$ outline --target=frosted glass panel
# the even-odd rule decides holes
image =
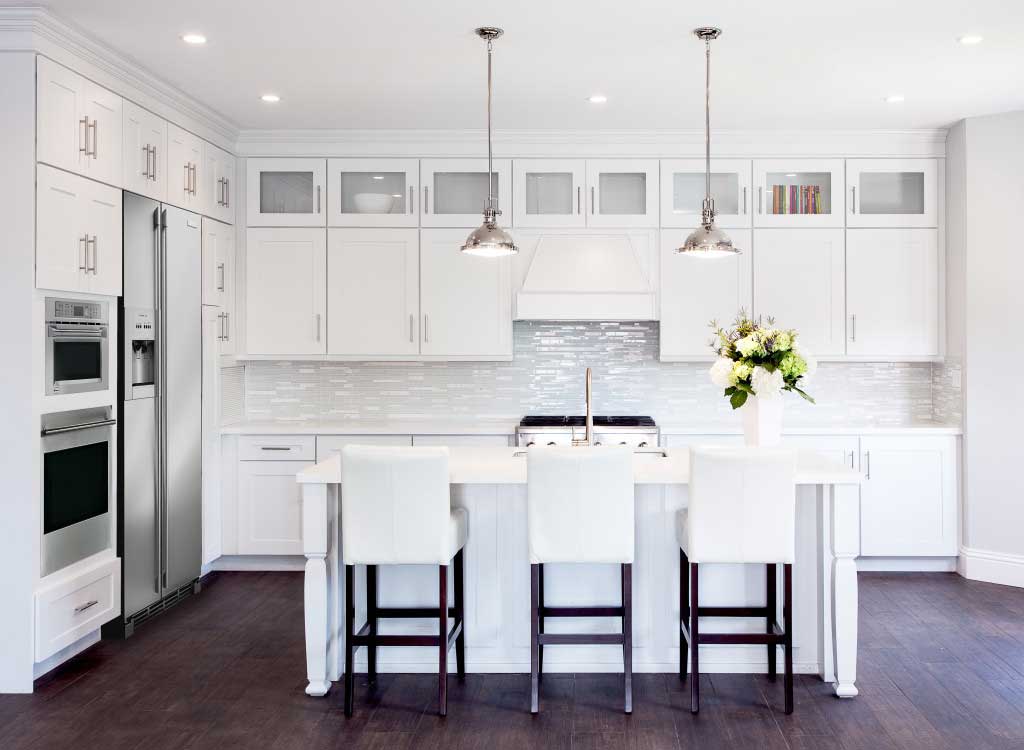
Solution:
[[[673,173],[673,214],[700,216],[705,195],[705,173],[680,173]],[[740,215],[739,196],[739,175],[735,173],[711,173],[711,191],[717,214]]]
[[[339,190],[342,214],[381,214],[390,213],[405,214],[407,206],[406,174],[402,172],[341,172]]]
[[[439,172],[434,175],[434,191],[432,212],[436,214],[468,214],[481,213],[485,207],[487,196],[487,172]],[[499,200],[498,187],[498,173],[493,173],[492,188],[495,199]]]
[[[646,215],[646,172],[637,173],[600,173],[599,178],[599,213],[603,215]]]
[[[831,214],[831,174],[827,172],[794,172],[790,173],[767,173],[766,211],[771,214]]]
[[[860,175],[857,200],[858,204],[857,209],[860,214],[908,214],[917,215],[924,214],[924,174],[920,172],[865,172]]]
[[[260,214],[312,214],[314,210],[314,172],[277,172],[265,171],[260,173]]]
[[[573,215],[573,173],[531,173],[527,172],[525,186],[525,207],[527,215]]]

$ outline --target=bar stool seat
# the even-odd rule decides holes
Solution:
[[[453,508],[450,513],[449,530],[448,536],[449,542],[449,560],[453,559],[457,554],[466,544],[468,540],[469,530],[469,523],[467,510],[463,508]]]

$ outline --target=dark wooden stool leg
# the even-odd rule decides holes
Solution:
[[[785,713],[790,715],[793,711],[793,666],[792,643],[792,564],[784,564],[784,593],[783,614],[784,622],[783,626],[785,631],[784,642],[785,674],[784,679],[785,701]]]
[[[531,709],[531,713],[536,714],[539,710],[539,594],[540,566],[532,563],[531,568]]]
[[[688,652],[686,639],[681,627],[685,622],[688,628],[689,612],[689,561],[684,551],[680,548],[679,583],[679,603],[680,613],[679,618],[680,626],[679,639],[680,637],[679,671],[680,679],[685,682],[688,670],[687,664],[688,658]]]
[[[354,631],[354,566],[348,565],[345,568],[345,676],[344,699],[344,712],[347,717],[351,717],[353,713],[354,701],[354,659],[355,647],[353,643]]]
[[[690,644],[691,666],[691,713],[697,714],[699,710],[699,684],[700,680],[699,665],[699,627],[698,584],[699,564],[693,562],[690,566],[690,632],[691,640]]]
[[[376,565],[366,565],[366,601],[367,619],[369,626],[369,634],[375,637],[378,633],[378,619],[377,615],[378,599],[377,595],[378,569]],[[377,673],[377,647],[374,643],[368,646],[368,676],[371,681],[375,681]]]
[[[773,624],[776,616],[777,602],[777,566],[773,563],[765,564],[766,574],[766,605],[768,613],[765,632],[770,635],[773,633]],[[777,646],[773,644],[767,644],[767,652],[768,674],[769,681],[775,682],[777,671]]]
[[[455,557],[454,582],[454,594],[455,600],[454,605],[456,622],[461,628],[455,644],[457,673],[460,679],[465,677],[465,635],[464,612],[464,549],[460,549]]]
[[[544,578],[544,564],[539,564],[539,580],[538,589],[539,593],[538,604],[540,611],[538,615],[538,633],[543,634],[545,631],[545,619],[542,611],[545,605]],[[543,667],[544,663],[544,647],[542,644],[538,646],[539,651],[538,658],[538,681],[542,681],[544,671]]]
[[[625,697],[624,710],[625,714],[631,714],[633,709],[633,701],[632,678],[633,674],[632,663],[632,564],[621,564],[621,580],[623,615],[622,619],[623,639],[624,685]]]
[[[448,597],[447,593],[448,573],[448,565],[438,565],[439,579],[439,601],[438,605],[439,623],[439,655],[438,678],[438,690],[439,716],[447,716],[447,681],[448,625]]]

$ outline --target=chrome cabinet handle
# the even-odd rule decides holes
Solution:
[[[88,260],[88,248],[91,243],[92,246],[92,262],[88,270],[90,271],[95,275],[97,272],[98,259],[97,242],[97,238],[94,234],[91,238],[87,238],[86,247],[87,252],[86,255]]]
[[[871,478],[870,451],[865,451],[865,478],[870,481]]]
[[[747,195],[748,189],[745,185],[742,191],[742,195],[743,213],[745,216],[748,212],[747,203]]]
[[[219,206],[223,206],[223,183],[222,178],[218,178],[216,182],[216,204]]]
[[[409,341],[410,343],[414,342],[414,315],[409,313]]]
[[[196,164],[192,164],[191,171],[192,169],[192,192],[193,196],[196,196],[198,192],[197,165]]]
[[[98,120],[94,120],[86,127],[92,129],[92,148],[91,155],[95,160],[98,156]]]
[[[321,338],[321,314],[316,312],[315,317],[315,328],[316,332],[315,337],[316,342],[320,342]]]
[[[424,326],[423,337],[424,343],[429,343],[429,316],[425,313],[423,317],[424,321]]]
[[[581,196],[582,188],[578,184],[577,189],[577,214],[581,214]]]
[[[318,185],[316,188],[316,213],[319,214],[321,213],[322,204],[321,203],[321,186]]]
[[[856,214],[856,185],[851,186],[851,193],[852,193],[850,214]]]
[[[411,184],[409,187],[409,202],[408,200],[409,210],[408,208],[410,214],[413,214],[415,210],[414,205],[414,188]]]
[[[591,209],[590,213],[593,215],[595,212],[595,187],[591,185],[590,191],[590,195]]]
[[[88,271],[88,235],[84,235],[79,238],[79,252],[80,258],[79,271]]]
[[[851,314],[850,318],[851,320],[851,332],[850,341],[855,343],[856,339],[856,328],[857,318],[856,314]]]
[[[849,454],[849,458],[850,468],[853,469],[855,468],[854,461],[855,463],[855,451],[850,450]]]
[[[423,187],[423,208],[424,214],[429,214],[429,187],[425,185]]]
[[[230,341],[230,313],[228,312],[223,313],[224,319],[224,341]]]
[[[220,280],[217,286],[217,291],[225,291],[225,264],[220,262],[217,266],[218,272],[220,275]]]
[[[230,179],[225,177],[224,180],[224,207],[230,207]]]
[[[184,164],[184,172],[185,176],[184,189],[185,193],[190,193],[190,177],[191,175],[189,162]]]
[[[150,177],[154,182],[158,180],[157,173],[157,146],[153,145],[155,146],[151,146],[152,162],[152,168]]]
[[[88,117],[86,116],[79,120],[79,125],[81,126],[79,152],[85,155],[89,155],[88,143],[89,123]]]
[[[82,605],[76,606],[74,609],[74,614],[79,614],[91,608],[99,603],[98,600],[92,600]]]
[[[151,155],[149,143],[142,148],[145,154],[146,161],[145,164],[145,168],[142,174],[148,179],[151,179],[150,166],[150,161]]]
[[[218,313],[218,328],[217,341],[223,341],[224,339],[223,329],[224,315],[223,313]]]

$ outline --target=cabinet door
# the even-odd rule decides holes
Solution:
[[[328,164],[329,185],[328,222],[330,226],[353,227],[417,227],[419,220],[419,161],[415,159],[329,159]]]
[[[297,355],[326,353],[326,303],[326,231],[314,229],[249,229],[247,236],[246,251],[247,351],[252,354]]]
[[[37,157],[39,161],[85,175],[90,158],[86,142],[87,135],[85,116],[88,81],[70,70],[42,56],[37,56]]]
[[[581,227],[586,225],[583,196],[586,180],[586,161],[550,159],[524,160],[517,159],[513,163],[514,226],[519,227]]]
[[[301,471],[312,466],[313,462],[291,461],[240,461],[238,495],[238,554],[302,555],[301,488],[295,476]]]
[[[246,192],[247,222],[249,226],[306,227],[325,226],[327,193],[326,188],[326,159],[249,158],[247,162]]]
[[[851,436],[792,435],[784,435],[782,439],[783,446],[802,451],[817,453],[827,457],[840,465],[856,470],[859,465],[859,438]]]
[[[327,353],[371,357],[378,356],[417,355],[419,351],[418,323],[419,313],[419,232],[415,229],[329,229],[328,234],[328,339]]]
[[[233,211],[231,207],[230,196],[231,182],[234,174],[235,164],[234,157],[216,146],[203,142],[203,167],[201,174],[204,184],[201,192],[204,196],[204,204],[203,213],[227,224],[233,223]]]
[[[85,107],[84,116],[88,118],[88,144],[90,159],[87,163],[88,175],[92,178],[111,185],[121,186],[123,175],[122,155],[123,147],[122,137],[123,101],[121,97],[89,81],[85,91],[84,103]]]
[[[511,273],[510,258],[484,258],[463,254],[459,249],[465,238],[462,230],[437,230],[421,232],[420,272],[421,314],[420,338],[422,354],[471,360],[476,357],[487,359],[512,359]]]
[[[480,225],[487,198],[487,159],[428,159],[421,161],[421,191],[422,227],[474,227]],[[511,161],[507,159],[495,159],[493,163],[492,191],[502,213],[498,223],[504,226],[511,226],[513,214],[511,183]]]
[[[659,173],[657,160],[638,160],[611,159],[607,160],[588,160],[586,164],[588,208],[587,225],[597,227],[657,227],[659,223],[658,189]]]
[[[89,181],[76,175],[41,164],[37,168],[37,199],[36,284],[38,288],[68,291],[84,291],[88,288],[86,252],[87,240],[82,218]]]
[[[174,205],[199,212],[203,210],[201,173],[202,166],[203,141],[192,134],[168,122],[167,145],[166,200]]]
[[[82,220],[83,233],[87,236],[86,249],[86,277],[89,291],[96,294],[115,296],[121,295],[122,289],[123,228],[122,211],[122,190],[89,180],[85,180],[86,185],[83,191]]]
[[[663,361],[684,360],[705,360],[715,356],[709,344],[713,337],[709,322],[713,320],[724,326],[731,324],[741,310],[751,311],[752,246],[750,229],[730,231],[734,244],[744,249],[742,253],[733,256],[713,259],[697,258],[675,253],[682,233],[665,232],[662,239],[660,308],[660,357]]]
[[[705,161],[701,159],[661,160],[661,227],[693,227],[699,225],[706,191],[705,172]],[[716,222],[719,226],[727,228],[745,228],[751,225],[752,208],[751,183],[751,164],[750,160],[730,159],[714,159],[711,164],[711,194],[715,204]]]
[[[221,466],[219,406],[220,374],[219,360],[222,322],[220,310],[215,307],[204,307],[202,317],[202,485],[203,533],[202,558],[204,565],[221,555],[221,497],[220,488]]]
[[[911,356],[934,356],[938,354],[938,258],[937,229],[849,229],[847,233],[847,351],[849,355],[890,357]]]
[[[223,251],[221,246],[225,239],[227,225],[206,217],[202,217],[202,305],[222,306],[226,270],[222,261]]]
[[[753,284],[754,314],[773,318],[780,327],[797,329],[800,343],[816,356],[845,355],[844,231],[840,229],[764,229],[755,231],[756,257],[754,263]]]
[[[952,556],[957,554],[957,491],[955,438],[930,436],[922,437],[885,437],[869,436],[861,439],[861,466],[865,479],[861,486],[861,553],[866,556]]]
[[[938,223],[937,196],[937,159],[853,159],[846,162],[847,187],[849,192],[849,213],[847,224],[852,227],[936,227]]]
[[[755,160],[753,168],[755,186],[757,190],[757,211],[754,217],[754,225],[765,227],[842,227],[844,223],[843,161],[839,159],[785,159],[781,160]]]
[[[161,201],[165,199],[166,181],[165,182],[167,126],[166,121],[129,101],[125,100],[123,104],[122,150],[122,182],[124,189]]]
[[[235,226],[224,226],[221,232],[215,269],[218,273],[218,281],[221,287],[220,292],[222,324],[222,335],[220,351],[224,355],[233,355],[237,353],[235,311],[236,300],[235,287],[236,282],[235,275],[236,266],[235,261],[236,254],[235,245]]]

